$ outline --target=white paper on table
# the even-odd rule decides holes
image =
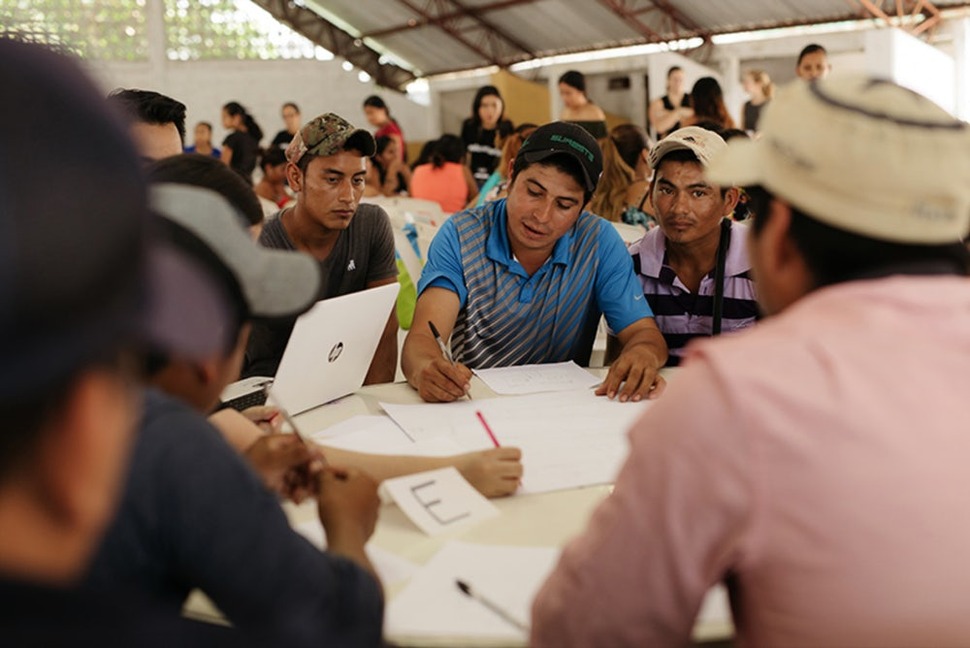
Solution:
[[[412,436],[427,439],[447,435],[466,451],[491,448],[492,443],[475,414],[481,412],[501,445],[521,448],[524,471],[520,492],[538,493],[614,482],[628,452],[627,432],[632,424],[650,405],[649,401],[621,403],[597,396],[590,389],[568,392],[558,392],[448,404],[382,405],[391,417]]]
[[[419,567],[414,563],[369,543],[365,547],[365,551],[384,586],[392,586],[410,579],[415,575]],[[325,533],[321,523],[317,520],[310,520],[294,525],[293,529],[322,551],[326,550],[327,545]]]
[[[597,385],[602,381],[599,377],[580,367],[573,361],[559,363],[539,364],[474,370],[475,374],[481,379],[497,394],[510,395],[518,395],[534,393],[586,389]]]
[[[449,403],[430,403],[406,405],[380,402],[381,407],[387,414],[405,433],[411,439],[418,442],[438,437],[451,435],[457,430],[472,424],[481,428],[474,414],[479,408],[482,402],[463,400]]]
[[[465,451],[449,436],[440,436],[428,438],[416,443],[409,438],[398,425],[386,416],[371,415],[369,416],[355,416],[335,425],[310,434],[311,439],[322,445],[341,449],[374,454],[439,457],[459,454]]]
[[[541,585],[555,565],[559,552],[558,548],[479,545],[459,542],[449,542],[430,561],[420,568],[412,580],[386,607],[385,628],[388,635],[397,636],[438,638],[453,636],[479,638],[520,640],[528,639],[520,629],[509,623],[479,602],[463,594],[456,585],[456,579],[464,580],[478,593],[495,603],[524,625],[529,626],[532,601]]]
[[[435,535],[471,525],[499,514],[499,510],[464,479],[454,466],[385,480],[380,489],[389,494],[409,519],[428,535]]]

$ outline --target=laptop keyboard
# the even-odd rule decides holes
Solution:
[[[238,411],[242,411],[251,407],[261,406],[266,403],[267,397],[265,390],[260,389],[222,403],[220,409],[231,408]]]

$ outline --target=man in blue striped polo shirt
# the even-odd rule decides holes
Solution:
[[[736,187],[719,187],[704,179],[704,170],[711,156],[728,146],[718,134],[698,127],[686,127],[671,133],[651,150],[650,161],[655,171],[648,193],[659,227],[652,230],[630,248],[637,274],[670,352],[668,365],[678,365],[686,343],[691,339],[743,328],[753,324],[758,314],[754,284],[750,276],[746,228],[728,218],[738,203],[739,191]]]
[[[410,383],[426,401],[451,401],[463,396],[469,389],[470,369],[572,360],[587,365],[600,314],[618,334],[623,349],[597,393],[625,401],[660,395],[664,382],[656,373],[666,360],[667,349],[635,276],[629,255],[612,224],[582,209],[594,191],[602,169],[602,155],[596,142],[584,129],[561,121],[541,126],[526,140],[511,167],[509,197],[460,213],[445,222],[432,243],[419,285],[414,323],[402,349],[402,368]],[[433,323],[445,340],[451,337],[456,363],[444,357],[428,322]]]

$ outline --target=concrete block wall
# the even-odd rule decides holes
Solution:
[[[187,139],[190,144],[193,125],[199,121],[210,121],[214,128],[214,141],[221,142],[227,133],[221,126],[221,106],[230,101],[238,101],[253,115],[264,132],[264,146],[283,125],[279,110],[285,101],[294,101],[299,105],[305,121],[322,112],[336,112],[358,126],[371,130],[363,115],[362,102],[369,94],[380,94],[388,104],[392,114],[400,123],[407,139],[418,141],[438,136],[437,122],[428,108],[411,101],[406,95],[378,87],[373,82],[361,83],[357,77],[358,71],[344,71],[339,61],[291,60],[270,61],[203,61],[147,63],[114,63],[88,60],[87,65],[106,92],[119,87],[132,87],[155,90],[176,98],[187,105]]]

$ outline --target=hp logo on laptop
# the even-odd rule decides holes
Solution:
[[[342,342],[338,342],[337,344],[332,347],[328,355],[328,361],[331,363],[335,362],[341,354],[344,346]]]

